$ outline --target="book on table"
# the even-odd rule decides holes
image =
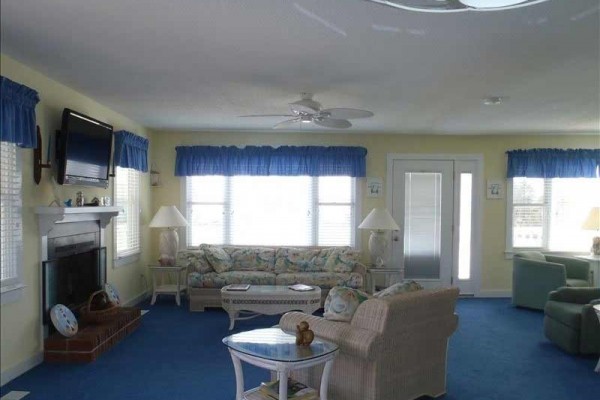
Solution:
[[[296,284],[288,286],[289,289],[297,291],[310,291],[315,290],[314,287],[308,285],[302,284]]]
[[[291,378],[288,378],[288,385],[287,398],[291,400],[314,400],[318,399],[318,392],[313,388],[306,386],[306,385]],[[261,393],[275,400],[279,400],[279,380],[261,383],[259,390]]]
[[[250,284],[232,284],[227,287],[228,292],[229,291],[246,291],[250,288]]]

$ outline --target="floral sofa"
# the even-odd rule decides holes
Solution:
[[[244,283],[256,285],[289,285],[300,283],[319,286],[322,290],[322,303],[331,287],[344,286],[361,289],[364,287],[366,268],[360,261],[361,252],[348,247],[317,248],[313,247],[302,248],[282,247],[275,248],[261,247],[248,247],[216,246],[204,244],[195,249],[183,250],[178,253],[176,265],[188,267],[187,280],[191,311],[203,311],[205,307],[221,307],[220,289],[226,285]]]

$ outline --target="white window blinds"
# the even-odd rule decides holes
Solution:
[[[512,239],[514,248],[537,248],[552,251],[560,251],[583,252],[588,251],[594,233],[582,229],[582,225],[591,208],[595,206],[600,206],[600,178],[555,178],[551,179],[535,178],[513,178],[512,215]]]
[[[116,257],[118,259],[131,256],[140,252],[140,197],[139,193],[140,187],[140,174],[137,170],[126,168],[116,167],[114,183],[114,205],[122,208],[124,210],[113,220],[114,226]]]
[[[202,243],[246,245],[280,245],[313,246],[354,245],[355,207],[355,179],[347,177],[269,176],[199,176],[186,178],[187,216],[189,223],[187,233],[188,246],[196,246]]]
[[[16,145],[12,143],[0,142],[0,216],[1,220],[0,227],[0,281],[2,286],[10,286],[20,283],[20,273],[22,254],[22,210],[21,189],[22,183],[20,154]]]

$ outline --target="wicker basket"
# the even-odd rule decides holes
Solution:
[[[88,323],[95,324],[107,322],[113,319],[114,315],[117,314],[120,307],[111,302],[107,294],[104,290],[100,290],[93,293],[89,298],[85,306],[80,309],[80,313],[82,320]],[[103,302],[106,306],[101,309],[94,309],[93,303],[99,303]]]

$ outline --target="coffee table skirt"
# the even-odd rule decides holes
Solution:
[[[254,317],[258,315],[276,315],[291,311],[300,311],[311,314],[319,309],[321,301],[321,290],[318,286],[313,286],[314,290],[303,292],[291,290],[286,286],[262,285],[251,285],[247,291],[229,291],[227,285],[221,289],[221,296],[222,308],[229,314],[230,320],[230,325],[229,329],[232,330],[236,320],[242,320]],[[239,317],[242,312],[255,313],[248,317]]]

